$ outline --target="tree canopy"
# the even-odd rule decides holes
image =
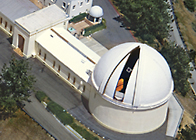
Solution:
[[[196,121],[194,118],[194,124],[190,124],[189,126],[187,125],[185,125],[185,128],[181,129],[178,133],[178,135],[177,140],[195,140],[196,138]]]
[[[184,3],[188,10],[192,12],[196,11],[195,10],[196,4],[195,0],[184,0]]]
[[[191,60],[190,60],[188,55],[186,51],[186,50],[179,46],[174,45],[173,43],[167,43],[166,41],[159,51],[165,58],[167,61],[170,67],[172,74],[174,82],[175,90],[179,92],[184,96],[186,95],[186,94],[190,89],[190,85],[187,79],[191,77],[190,69],[191,71],[191,69],[189,64]]]
[[[148,41],[149,43],[153,43],[155,38],[160,42],[162,42],[162,40],[168,36],[168,32],[169,28],[168,23],[170,22],[170,18],[168,14],[169,5],[168,4],[165,0],[115,0],[122,14],[124,14],[129,20],[131,29],[136,31],[136,32],[135,36],[139,36],[144,40]]]
[[[0,108],[4,110],[5,111],[12,112],[16,111],[17,107],[16,103],[21,101],[23,100],[27,100],[29,96],[29,95],[28,91],[33,90],[33,86],[35,82],[35,77],[32,75],[31,75],[29,71],[31,70],[29,63],[24,59],[18,60],[15,58],[13,56],[9,63],[9,65],[8,67],[5,63],[2,69],[0,81]]]

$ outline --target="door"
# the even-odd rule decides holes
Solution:
[[[24,43],[25,39],[20,35],[18,35],[18,46],[23,53]]]

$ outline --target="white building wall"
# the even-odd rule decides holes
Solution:
[[[11,36],[12,36],[14,28],[14,23],[5,16],[0,12],[0,28],[4,30],[5,32]]]
[[[103,99],[99,93],[95,93],[98,91],[95,91],[90,94],[89,105],[89,107],[90,111],[97,121],[106,127],[115,131],[117,131],[123,133],[137,134],[149,132],[154,130],[158,128],[165,122],[167,114],[168,106],[168,102],[165,104],[159,107],[152,109],[140,110],[136,110],[124,108],[113,104]]]
[[[85,82],[76,74],[65,65],[62,63],[40,45],[36,42],[35,45],[35,52],[36,56],[38,59],[39,60],[49,68],[58,76],[61,78],[76,90],[85,95],[89,95],[90,91],[90,84],[89,84]],[[60,67],[60,72],[59,69],[59,65]],[[40,51],[41,49],[41,53],[40,55]],[[55,65],[54,67],[54,63],[55,61]]]
[[[71,0],[40,0],[40,1],[44,6],[48,6],[54,4],[55,4],[59,7],[63,9],[64,9],[65,12],[71,17],[79,15],[80,13],[89,12],[91,7],[92,7],[93,0],[77,0],[79,1]]]

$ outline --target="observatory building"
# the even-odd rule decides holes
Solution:
[[[149,132],[154,130],[160,127],[165,121],[167,116],[168,106],[168,102],[172,94],[174,86],[171,74],[170,69],[166,61],[161,54],[151,47],[147,45],[140,43],[124,43],[113,48],[103,55],[96,66],[92,74],[91,81],[96,90],[95,92],[90,94],[89,103],[89,109],[92,114],[96,120],[106,127],[119,132],[137,134]]]

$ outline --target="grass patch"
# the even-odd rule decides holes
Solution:
[[[84,36],[87,36],[94,33],[98,31],[106,28],[106,21],[104,18],[100,24],[97,24],[86,28],[84,29],[85,31]]]
[[[19,110],[14,114],[16,116],[11,118],[10,118],[4,121],[5,120],[0,121],[0,129],[1,133],[0,138],[2,140],[38,140],[51,140],[51,139],[42,128],[27,115],[23,112],[23,111]]]
[[[65,125],[68,124],[66,125],[71,125],[69,124],[73,123],[73,117],[69,116],[71,115],[69,114],[65,111],[63,107],[62,107],[56,103],[52,101],[50,101],[47,106],[48,109],[54,114],[55,114],[58,119]]]
[[[83,13],[79,14],[78,16],[76,16],[69,21],[75,23],[76,23],[80,21],[84,20],[84,19],[87,15],[87,13]]]

